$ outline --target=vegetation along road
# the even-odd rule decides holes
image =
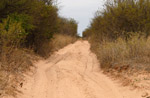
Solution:
[[[36,67],[36,72],[31,77],[27,77],[27,78],[21,89],[23,93],[18,95],[18,98],[141,98],[141,96],[142,92],[134,90],[130,90],[130,89],[126,87],[122,87],[119,83],[117,83],[113,80],[112,80],[108,77],[102,73],[101,69],[99,68],[99,64],[95,54],[93,54],[90,50],[90,44],[86,41],[77,41],[76,43],[72,44],[69,45],[55,53],[55,54],[46,60],[42,60],[35,64],[37,68]]]

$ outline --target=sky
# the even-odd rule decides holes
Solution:
[[[91,19],[93,18],[96,11],[99,10],[103,9],[103,7],[105,0],[58,0],[57,2],[60,9],[59,14],[64,17],[68,18],[72,18],[76,20],[78,23],[78,31],[79,35],[82,35],[82,33],[90,24]]]

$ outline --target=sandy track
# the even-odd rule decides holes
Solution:
[[[22,88],[23,94],[20,94],[18,98],[141,98],[141,94],[139,93],[140,92],[127,90],[127,88],[124,88],[120,86],[105,75],[102,72],[99,67],[99,64],[96,57],[90,50],[90,44],[86,41],[77,41],[75,44],[71,44],[57,52],[52,56],[48,59],[44,61],[41,61],[36,64],[37,68],[36,72],[32,77],[28,77],[26,82]]]

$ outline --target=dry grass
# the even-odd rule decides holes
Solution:
[[[51,48],[52,46],[51,50],[52,52],[57,51],[62,48],[68,45],[69,44],[74,43],[77,39],[77,38],[72,36],[60,34],[55,34],[54,37],[50,43]]]
[[[127,41],[121,38],[118,38],[118,39],[114,41],[110,41],[106,40],[102,42],[98,41],[95,39],[91,37],[90,41],[92,46],[91,45],[91,50],[96,54],[100,63],[100,66],[103,70],[105,74],[109,75],[109,76],[118,80],[119,79],[123,86],[130,86],[137,89],[149,89],[150,87],[148,83],[149,83],[149,78],[148,79],[147,76],[149,77],[150,68],[150,37],[146,39],[145,37],[142,37],[138,35],[134,35],[136,36],[132,36],[132,38]],[[138,77],[141,76],[143,77]]]
[[[125,39],[119,38],[113,42],[107,41],[103,41],[103,42],[98,44],[94,43],[92,44],[95,45],[92,49],[97,54],[98,58],[100,61],[101,67],[106,69],[119,67],[121,68],[126,67],[124,66],[125,64],[127,68],[128,67],[133,67],[137,69],[149,69],[150,67],[149,65],[150,61],[150,38],[146,39],[143,37],[141,37],[137,35],[135,36],[134,36],[130,39],[127,41],[123,40]]]
[[[60,49],[61,49],[69,44],[74,43],[77,39],[77,37],[64,34],[54,34],[53,38],[49,41],[45,42],[46,43],[41,44],[40,49],[38,49],[40,53],[37,54],[41,54],[39,55],[45,58],[48,58],[52,53],[59,50]]]
[[[10,51],[10,47],[9,49],[5,49],[5,53],[4,50],[2,54],[1,53],[0,66],[0,97],[10,95],[10,96],[14,96],[15,97],[17,92],[20,92],[17,89],[18,85],[22,82],[23,76],[23,74],[30,70],[31,66],[33,66],[32,62],[35,57],[31,54],[33,53],[26,50],[16,49],[11,49]]]

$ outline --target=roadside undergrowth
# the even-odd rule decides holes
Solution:
[[[57,51],[60,49],[61,49],[66,46],[70,44],[75,42],[76,40],[77,42],[77,37],[76,36],[72,36],[64,34],[55,34],[53,38],[50,43],[51,48],[52,46],[51,50],[52,52]]]
[[[33,52],[28,50],[14,49],[9,50],[5,49],[5,53],[4,51],[1,55],[0,64],[0,95],[1,97],[9,95],[10,96],[16,97],[17,93],[21,91],[17,90],[19,89],[17,88],[22,85],[19,85],[23,82],[24,76],[25,73],[31,70],[31,69],[29,68],[34,67],[32,62],[39,59]]]
[[[105,73],[112,77],[119,78],[124,86],[132,85],[132,87],[137,88],[146,88],[150,89],[150,86],[148,86],[149,81],[150,79],[148,78],[150,70],[150,38],[146,38],[145,36],[141,36],[137,34],[135,35],[133,35],[130,39],[126,40],[122,38],[118,38],[117,40],[113,41],[104,40],[100,43],[94,42],[94,40],[90,40],[92,47],[91,45],[91,50],[96,54],[98,59],[100,63],[100,67],[104,70],[104,74]],[[144,82],[145,81],[147,82]]]

